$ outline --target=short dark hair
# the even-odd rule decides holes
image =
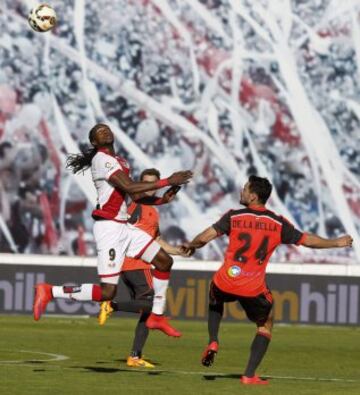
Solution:
[[[150,169],[145,169],[140,175],[140,180],[142,181],[144,177],[144,176],[148,175],[155,176],[160,180],[161,177],[160,174],[159,170],[158,170],[154,168],[148,168]]]
[[[271,194],[272,189],[272,185],[267,178],[264,178],[253,175],[252,174],[249,178],[249,188],[250,192],[255,193],[258,197],[259,201],[263,204],[265,204],[270,196]]]

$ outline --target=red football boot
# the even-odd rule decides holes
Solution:
[[[37,284],[35,287],[35,293],[34,297],[33,310],[34,320],[38,321],[41,317],[41,316],[44,312],[48,303],[53,299],[52,292],[52,285],[44,283],[42,284]]]
[[[256,376],[251,377],[243,376],[240,378],[240,382],[243,384],[248,385],[265,385],[269,384],[269,381],[264,379],[262,379],[258,376],[254,375]]]
[[[215,357],[218,351],[218,344],[215,340],[208,345],[202,355],[202,357],[201,361],[202,365],[207,366],[205,367],[210,367],[214,362]]]
[[[157,315],[153,313],[152,312],[146,322],[146,326],[150,329],[157,329],[172,337],[180,337],[182,334],[170,325],[168,321],[168,318],[162,315]]]

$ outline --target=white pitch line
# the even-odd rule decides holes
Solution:
[[[355,383],[359,382],[360,384],[360,380],[349,379],[339,378],[327,378],[307,377],[303,377],[283,376],[264,376],[262,377],[271,379],[290,380],[309,381],[338,382],[348,382]]]
[[[146,372],[151,373],[151,372],[158,373],[171,373],[187,375],[199,375],[211,377],[222,377],[233,376],[238,375],[240,379],[241,374],[234,373],[228,372],[230,373],[211,372],[207,373],[208,372],[200,372],[176,370],[159,370],[149,369],[145,370],[137,369],[124,369],[128,371]],[[337,382],[346,382],[355,383],[360,382],[360,378],[359,380],[340,378],[329,378],[307,377],[281,376],[274,376],[260,375],[260,377],[271,379],[282,380],[289,380],[310,381],[314,381]]]
[[[19,353],[38,354],[47,356],[51,356],[50,357],[49,359],[32,359],[29,361],[34,362],[44,362],[63,361],[68,359],[70,358],[64,355],[36,351],[24,350],[15,350],[13,351],[7,351],[5,352],[15,353]],[[28,361],[24,360],[12,360],[8,361],[4,360],[0,360],[0,364],[18,364],[25,363]]]
[[[146,369],[136,369],[122,368],[117,365],[115,368],[112,364],[112,369],[117,369],[121,372],[127,371],[129,372],[148,373],[163,373],[187,375],[192,375],[212,377],[215,379],[218,377],[238,376],[240,378],[242,374],[229,372],[229,373],[218,372],[194,371],[172,370]],[[281,380],[311,381],[330,382],[356,383],[360,383],[360,380],[340,378],[307,377],[285,376],[276,376],[260,375],[260,377],[268,379]],[[39,362],[60,361],[69,359],[69,357],[63,355],[57,354],[53,354],[41,352],[36,352],[30,351],[20,350],[17,352],[24,352],[41,354],[55,357],[54,359],[38,360],[30,360],[35,362]],[[14,363],[19,364],[23,364],[23,366],[31,366],[23,363],[27,361],[0,361],[0,364]],[[52,364],[52,368],[69,369],[74,369],[65,366],[53,365]],[[106,368],[110,368],[107,365]],[[101,366],[104,368],[106,366]]]

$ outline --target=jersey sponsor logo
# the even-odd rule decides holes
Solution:
[[[259,277],[263,276],[264,271],[263,270],[259,271],[260,270],[254,271],[246,271],[238,266],[237,265],[233,265],[227,269],[227,272],[228,276],[233,278],[237,277],[241,275],[243,277]]]
[[[235,265],[234,265],[230,267],[227,272],[230,277],[235,278],[233,277],[237,277],[241,274],[242,270],[239,266]]]

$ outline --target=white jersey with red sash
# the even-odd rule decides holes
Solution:
[[[94,182],[97,192],[97,208],[92,212],[92,216],[120,222],[127,221],[127,207],[125,199],[126,195],[123,191],[115,188],[109,181],[110,177],[117,172],[123,172],[129,176],[130,168],[128,162],[121,157],[110,155],[107,151],[99,149],[92,161],[91,169],[93,182]]]

